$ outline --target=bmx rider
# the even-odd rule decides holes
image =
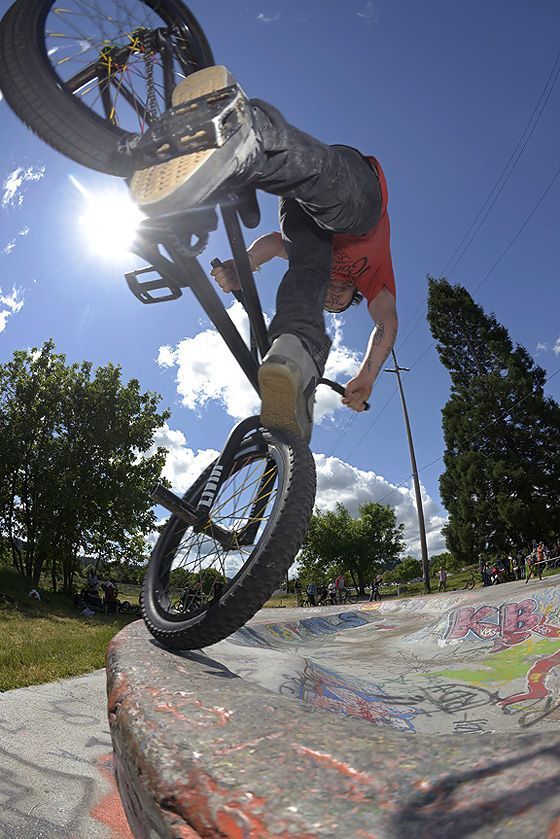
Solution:
[[[247,250],[253,271],[276,256],[288,260],[288,268],[278,288],[276,313],[270,325],[271,348],[260,366],[261,418],[264,426],[292,430],[308,442],[311,436],[314,395],[317,380],[322,376],[332,341],[326,335],[323,310],[339,314],[365,298],[374,325],[359,373],[346,384],[343,403],[354,411],[362,411],[398,333],[394,275],[392,267],[386,181],[379,162],[349,146],[325,144],[289,124],[273,106],[258,99],[249,100],[225,67],[213,66],[191,74],[177,86],[172,97],[174,107],[232,85],[237,85],[237,130],[219,147],[188,153],[136,171],[130,181],[132,196],[148,215],[177,215],[201,204],[226,183],[237,189],[246,186],[279,195],[280,229],[258,238]],[[240,287],[232,259],[211,272],[225,293]]]

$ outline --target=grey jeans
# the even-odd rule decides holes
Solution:
[[[275,108],[267,103],[253,99],[251,105],[255,127],[262,141],[261,150],[251,162],[242,177],[243,183],[280,196],[279,212],[281,232],[289,260],[289,266],[278,289],[276,313],[269,330],[271,340],[285,333],[297,335],[308,348],[322,376],[331,344],[325,330],[323,307],[332,270],[333,233],[364,234],[377,224],[381,211],[381,191],[377,173],[357,149],[342,145],[327,145],[289,124]]]

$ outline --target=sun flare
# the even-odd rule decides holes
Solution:
[[[109,189],[94,194],[73,177],[70,179],[84,200],[78,212],[78,221],[88,247],[93,252],[106,258],[115,258],[130,252],[132,244],[140,223],[146,216],[142,213],[124,189]]]

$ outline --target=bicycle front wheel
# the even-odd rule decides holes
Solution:
[[[118,141],[142,132],[170,105],[173,88],[184,77],[215,62],[203,31],[190,11],[178,0],[104,0],[100,2],[85,0],[66,0],[62,6],[53,0],[17,0],[0,22],[0,87],[8,103],[21,120],[51,146],[82,165],[113,175],[126,175],[126,160],[117,151]]]
[[[142,614],[149,630],[160,642],[173,649],[198,649],[220,641],[238,629],[260,609],[281,583],[303,542],[314,505],[316,482],[314,461],[308,447],[296,435],[263,431],[243,441],[227,475],[213,501],[207,521],[196,527],[188,526],[177,517],[171,516],[155,547],[144,582],[141,596]],[[196,507],[213,467],[212,463],[185,494],[185,501]],[[197,591],[196,598],[177,598],[177,589],[181,586]]]
[[[350,604],[356,604],[358,601],[358,596],[357,592],[351,591],[347,591],[345,601]]]

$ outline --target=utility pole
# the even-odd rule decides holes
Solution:
[[[410,368],[399,367],[395,353],[392,349],[392,356],[394,364],[394,368],[386,368],[385,371],[396,374],[400,395],[404,418],[410,454],[415,492],[423,569],[424,585],[424,589],[428,594],[431,590],[430,585],[429,564],[423,508],[417,467],[409,419],[400,373],[402,371],[409,371]]]

